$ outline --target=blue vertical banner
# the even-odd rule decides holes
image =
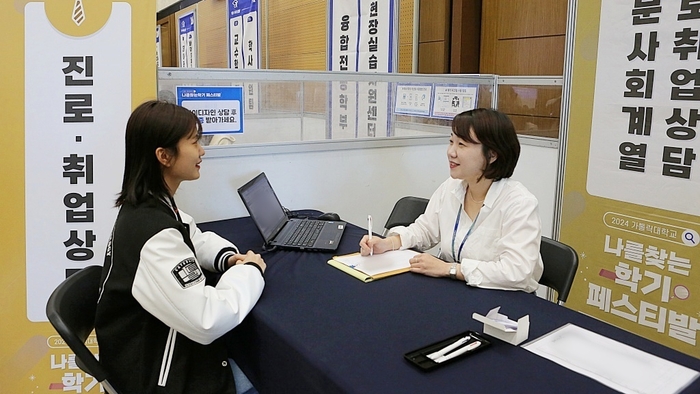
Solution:
[[[260,60],[259,39],[259,25],[258,4],[258,0],[228,0],[227,7],[229,22],[229,67],[233,69],[258,69]],[[253,113],[258,113],[258,88],[257,83],[246,83],[244,87],[245,97],[244,107],[246,112]]]
[[[329,5],[328,56],[328,67],[329,71],[389,73],[395,71],[396,36],[394,22],[396,18],[396,1],[358,0],[331,0]],[[341,138],[377,137],[390,135],[389,123],[390,109],[390,88],[386,82],[361,82],[353,83],[337,81],[331,85],[331,115],[327,135]]]
[[[197,67],[197,48],[196,25],[196,16],[194,11],[193,11],[178,18],[179,33],[180,63],[180,67],[187,68],[192,68]]]
[[[258,0],[228,0],[229,32],[229,66],[233,69],[242,69],[246,68],[259,69],[259,35]]]

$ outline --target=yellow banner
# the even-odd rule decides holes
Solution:
[[[112,225],[103,213],[110,210],[114,197],[114,185],[121,182],[124,125],[132,108],[156,94],[154,2],[130,0],[110,2],[94,0],[53,0],[48,2],[8,1],[0,3],[0,10],[8,39],[4,50],[3,83],[0,98],[6,107],[3,114],[5,155],[11,169],[0,174],[3,191],[0,195],[2,221],[6,224],[1,231],[0,246],[4,256],[1,299],[3,340],[0,346],[0,391],[9,393],[100,392],[99,384],[76,367],[73,355],[46,320],[43,310],[48,293],[68,274],[87,265],[101,265],[108,235],[103,229]],[[127,82],[110,85],[110,81]],[[89,345],[97,349],[93,340]]]
[[[700,73],[697,69],[698,60],[697,31],[700,15],[697,9],[681,2],[664,3],[663,8],[653,2],[620,2],[603,0],[578,2],[573,62],[573,75],[560,240],[574,247],[580,257],[579,271],[567,302],[567,306],[695,357],[700,357],[697,332],[700,328],[700,269],[692,267],[700,262],[700,169],[697,103],[700,99]],[[695,31],[695,41],[687,35]]]

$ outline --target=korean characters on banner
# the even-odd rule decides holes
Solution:
[[[357,89],[358,85],[356,82],[340,81],[332,81],[332,91],[333,95],[332,100],[331,120],[332,124],[331,129],[333,132],[332,137],[336,139],[350,139],[357,138],[357,102],[358,96]]]
[[[25,167],[27,318],[34,322],[46,322],[45,308],[49,295],[69,274],[88,265],[102,265],[106,246],[117,211],[114,207],[115,196],[120,190],[124,158],[123,147],[125,125],[131,111],[132,91],[131,60],[131,9],[128,3],[111,2],[111,13],[103,26],[94,32],[79,39],[59,32],[48,18],[42,2],[27,3],[25,10],[24,72],[25,76]],[[151,56],[153,47],[148,45]]]
[[[48,338],[49,347],[55,349],[50,356],[49,366],[52,371],[61,371],[63,374],[59,382],[55,382],[50,384],[48,389],[65,392],[86,393],[105,393],[103,388],[96,378],[82,371],[77,365],[74,355],[59,335],[53,335]],[[93,353],[98,354],[98,344],[94,333],[86,339],[86,345]]]
[[[395,47],[394,16],[396,12],[395,0],[383,1],[353,0],[332,0],[329,9],[329,71],[390,73],[394,71]],[[364,137],[389,136],[388,119],[391,109],[389,83],[374,81],[350,82],[336,82],[331,83],[332,111],[329,130],[333,138],[342,138],[351,133],[356,137]],[[354,93],[354,98],[348,95]]]
[[[360,113],[358,117],[358,131],[362,133],[360,137],[366,137],[387,136],[388,124],[388,112],[386,109],[390,108],[388,101],[387,86],[387,82],[358,82],[358,95],[359,101],[366,104],[365,111]],[[377,136],[377,130],[381,133]]]
[[[690,300],[691,294],[697,290],[698,286],[691,286],[692,256],[697,256],[697,251],[682,244],[669,244],[658,241],[665,235],[672,237],[682,231],[697,238],[697,232],[685,230],[674,226],[617,214],[609,213],[605,220],[616,227],[627,226],[641,228],[657,237],[642,237],[630,236],[623,232],[612,230],[605,234],[600,246],[604,254],[604,258],[610,268],[602,268],[599,273],[600,279],[589,281],[588,289],[587,305],[598,309],[602,312],[654,330],[660,334],[678,342],[674,348],[682,344],[687,349],[697,349],[698,340],[697,333],[699,327],[697,309]]]
[[[595,96],[592,124],[587,190],[592,195],[651,207],[700,216],[700,165],[697,157],[700,152],[697,134],[698,129],[700,94],[700,53],[698,37],[700,22],[700,6],[689,1],[664,2],[654,1],[624,3],[611,1],[602,1]]]
[[[229,67],[233,69],[259,69],[259,33],[258,0],[228,0],[229,34]],[[249,113],[258,113],[258,106],[259,96],[257,83],[246,83],[244,86],[245,98],[245,111]]]
[[[197,47],[196,24],[196,15],[195,10],[178,18],[179,34],[179,46],[180,62],[179,66],[185,68],[193,68],[197,67]]]
[[[698,332],[700,316],[700,272],[694,266],[700,263],[700,177],[698,128],[700,95],[700,4],[695,1],[600,1],[597,54],[595,74],[577,73],[575,59],[572,103],[576,103],[576,88],[583,92],[594,89],[592,110],[572,107],[571,139],[575,141],[567,154],[561,240],[574,246],[581,257],[578,274],[566,305],[695,357],[700,357]],[[586,123],[573,117],[589,110],[590,131],[576,124]],[[577,21],[576,26],[585,26],[585,22]],[[581,147],[590,142],[589,150]]]

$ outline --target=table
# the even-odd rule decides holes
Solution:
[[[501,306],[501,312],[516,320],[526,314],[530,315],[530,341],[569,322],[674,362],[700,371],[700,360],[648,340],[528,293],[472,288],[460,282],[406,273],[366,284],[327,264],[332,254],[325,253],[278,250],[262,254],[267,264],[265,289],[258,303],[244,322],[231,332],[229,340],[234,358],[261,393],[505,393],[615,393],[612,389],[519,347],[494,339],[490,347],[479,353],[426,373],[405,360],[403,354],[467,330],[483,332],[483,324],[472,319],[473,312],[485,315],[492,307]],[[200,224],[200,229],[213,231],[234,242],[241,250],[261,251],[262,239],[250,219],[246,217]],[[335,255],[357,251],[359,240],[367,231],[349,224]],[[684,393],[700,393],[700,380],[696,380]],[[314,211],[301,211],[302,216],[318,214]]]

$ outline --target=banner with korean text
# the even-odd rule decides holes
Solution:
[[[233,69],[259,69],[260,56],[259,41],[259,15],[258,6],[259,4],[257,0],[227,0],[229,43],[229,67]],[[245,111],[248,113],[258,113],[258,107],[259,95],[257,82],[244,83],[245,101]]]
[[[55,287],[74,272],[88,265],[102,265],[106,246],[116,213],[113,203],[121,186],[125,124],[133,107],[155,95],[155,63],[153,39],[155,24],[153,2],[136,1],[55,0],[48,2],[0,2],[5,28],[13,38],[6,43],[4,71],[6,75],[0,95],[7,108],[4,116],[5,126],[6,157],[11,169],[2,173],[3,192],[0,196],[3,227],[0,243],[5,259],[4,264],[1,331],[5,340],[0,343],[0,391],[9,393],[100,392],[100,385],[77,367],[74,355],[47,321],[45,311],[47,299]],[[97,353],[93,337],[89,342]]]
[[[560,239],[576,249],[580,257],[579,269],[567,306],[696,357],[700,357],[697,332],[700,328],[700,270],[692,267],[700,262],[700,171],[698,130],[700,94],[700,47],[699,42],[700,6],[688,1],[649,1],[623,2],[611,0],[578,1],[574,50],[570,113]]]
[[[395,0],[382,1],[370,0],[331,0],[329,8],[328,69],[332,71],[351,72],[377,72],[386,73],[393,72],[395,68],[396,35],[394,22],[397,4]],[[335,138],[378,137],[390,135],[388,125],[391,107],[389,83],[383,82],[354,82],[336,81],[331,83],[331,115],[328,127],[328,136],[332,134]]]
[[[196,13],[194,10],[181,16],[178,19],[179,33],[179,66],[183,68],[194,68],[198,66],[198,55],[197,24]]]

